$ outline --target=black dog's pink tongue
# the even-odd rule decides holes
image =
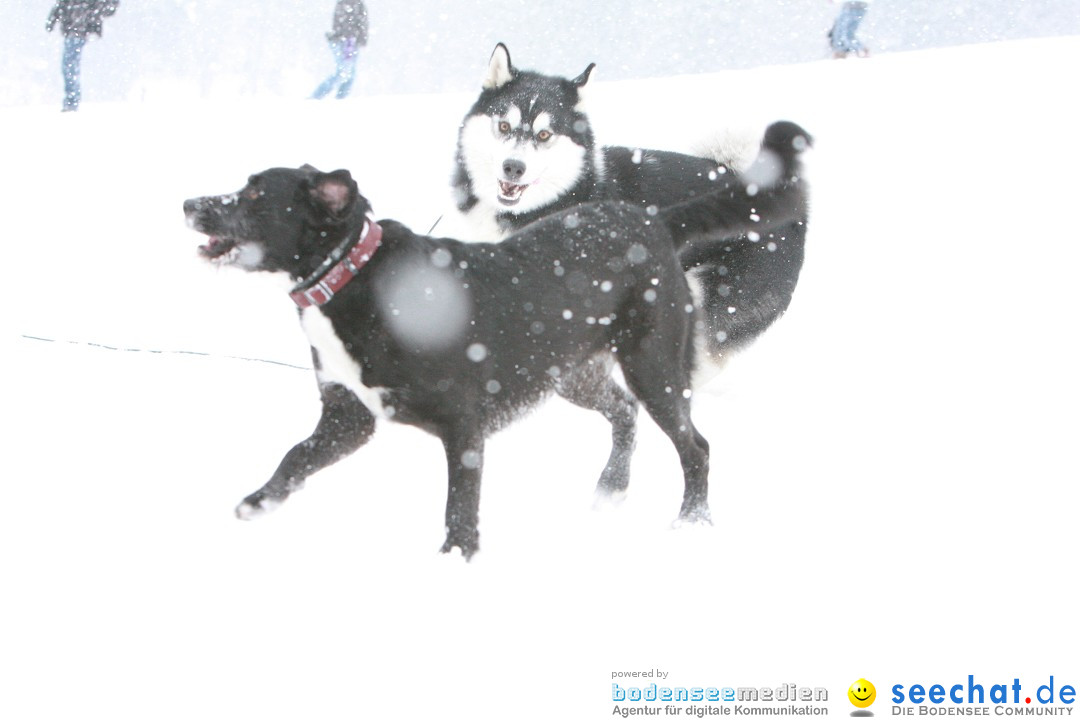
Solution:
[[[204,253],[209,255],[213,254],[221,242],[220,238],[216,236],[208,236],[207,242],[199,247],[199,250]]]

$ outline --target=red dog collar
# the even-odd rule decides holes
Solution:
[[[373,220],[367,220],[355,246],[341,259],[331,265],[333,254],[324,263],[329,268],[321,268],[311,277],[300,283],[289,295],[300,308],[325,305],[339,291],[353,279],[370,259],[381,244],[382,228]]]

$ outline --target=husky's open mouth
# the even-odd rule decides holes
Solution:
[[[522,195],[529,185],[525,184],[518,184],[503,180],[498,181],[499,189],[498,199],[501,204],[509,206],[517,204],[520,200]]]

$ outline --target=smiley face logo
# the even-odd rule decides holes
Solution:
[[[849,699],[854,706],[858,708],[867,708],[876,700],[876,689],[873,684],[865,679],[859,679],[849,687],[848,694]]]

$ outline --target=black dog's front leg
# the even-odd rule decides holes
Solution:
[[[483,460],[484,438],[481,432],[456,430],[442,437],[447,459],[449,484],[446,511],[446,524],[447,536],[441,552],[449,552],[455,547],[460,548],[464,558],[469,559],[479,548],[478,515],[480,496],[480,484]]]
[[[291,493],[302,488],[307,477],[349,455],[361,446],[372,436],[375,426],[375,418],[368,409],[351,391],[339,384],[321,385],[322,413],[316,429],[309,438],[293,447],[286,455],[270,480],[259,490],[247,497],[236,509],[237,518],[248,520],[256,518],[275,509],[288,498]]]

